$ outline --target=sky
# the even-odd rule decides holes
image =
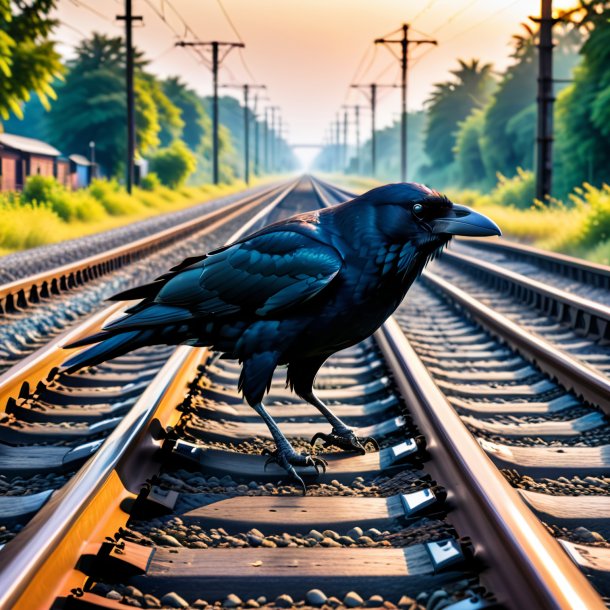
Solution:
[[[134,29],[134,44],[142,50],[150,62],[149,69],[161,76],[178,75],[191,87],[203,95],[211,92],[211,73],[193,51],[176,47],[175,42],[181,39],[244,41],[245,50],[231,50],[221,66],[220,81],[226,84],[256,83],[267,85],[258,102],[259,111],[267,105],[279,106],[288,141],[294,144],[320,144],[342,105],[363,105],[361,131],[370,130],[368,101],[363,93],[349,87],[353,83],[397,84],[400,77],[398,61],[384,45],[374,45],[372,41],[410,23],[412,37],[437,39],[438,45],[411,46],[408,82],[408,109],[421,108],[436,82],[447,80],[458,59],[480,58],[500,71],[510,63],[510,36],[519,32],[521,23],[540,12],[540,0],[133,0],[134,14],[142,15],[144,21]],[[59,0],[56,17],[61,21],[57,34],[61,53],[70,58],[79,41],[93,31],[122,36],[124,26],[114,18],[123,11],[123,0]],[[400,97],[399,89],[387,88],[379,92],[378,127],[389,124],[398,116]],[[554,0],[554,9],[569,8],[574,1]],[[227,88],[222,93],[240,96],[240,88]]]

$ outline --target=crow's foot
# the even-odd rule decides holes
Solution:
[[[357,437],[353,430],[346,427],[341,429],[335,428],[328,434],[320,433],[316,433],[311,440],[311,445],[314,445],[319,440],[325,441],[323,447],[333,446],[342,449],[355,451],[363,455],[367,452],[367,446],[371,445],[374,451],[379,451],[379,446],[376,440],[372,437]]]
[[[265,470],[270,463],[275,463],[286,470],[293,479],[302,487],[304,496],[306,493],[306,485],[302,479],[295,470],[295,466],[304,467],[310,466],[314,468],[319,475],[320,469],[326,473],[327,462],[323,459],[310,454],[298,454],[288,442],[284,443],[279,443],[277,448],[273,451],[266,448],[262,450],[262,454],[271,456],[265,461]]]

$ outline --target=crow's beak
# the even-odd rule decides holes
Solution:
[[[434,220],[429,223],[434,233],[441,233],[453,235],[470,236],[486,236],[501,235],[501,231],[497,225],[491,220],[485,216],[465,206],[454,204],[450,213],[446,216]]]

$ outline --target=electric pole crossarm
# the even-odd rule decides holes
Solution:
[[[418,46],[424,44],[438,45],[437,41],[432,39],[409,39],[409,24],[402,24],[402,39],[393,39],[379,38],[374,41],[375,44],[384,44],[391,50],[391,45],[395,44],[399,44],[401,48],[401,53],[398,58],[401,64],[401,88],[402,92],[401,99],[401,179],[404,183],[407,179],[407,80],[408,58],[409,45],[413,45]]]
[[[212,52],[213,93],[212,108],[212,123],[213,163],[213,180],[214,184],[219,184],[219,120],[218,97],[218,78],[219,68],[222,61],[233,48],[245,48],[245,44],[240,42],[231,42],[211,41],[207,42],[197,41],[177,41],[174,46],[185,47],[210,47]],[[221,58],[219,52],[223,48],[227,48],[225,53]]]

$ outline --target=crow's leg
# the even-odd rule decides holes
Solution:
[[[328,420],[332,427],[330,434],[316,433],[310,441],[313,446],[317,440],[323,440],[326,446],[334,446],[348,450],[354,450],[362,454],[366,454],[366,446],[371,445],[375,450],[379,450],[379,446],[376,440],[371,437],[358,437],[355,433],[353,429],[348,426],[329,409],[312,391],[302,396],[305,400],[317,408],[324,417]]]
[[[276,463],[287,471],[301,486],[305,495],[306,491],[306,487],[302,479],[295,470],[295,466],[313,466],[319,474],[320,467],[325,473],[327,464],[326,461],[321,458],[307,454],[304,455],[297,453],[281,431],[274,420],[265,409],[262,403],[258,403],[252,406],[265,422],[269,429],[276,445],[276,450],[272,452],[268,450],[263,451],[270,456],[265,465],[265,467],[270,463]]]
[[[355,450],[362,454],[366,453],[366,446],[371,444],[376,450],[380,449],[377,443],[372,437],[362,438],[357,437],[353,430],[342,421],[314,394],[313,383],[318,372],[328,355],[321,355],[316,357],[291,360],[288,367],[287,382],[299,396],[318,409],[323,416],[328,420],[332,427],[331,433],[327,434],[317,433],[311,440],[312,446],[319,439],[323,440],[326,446],[334,446],[347,450]]]

